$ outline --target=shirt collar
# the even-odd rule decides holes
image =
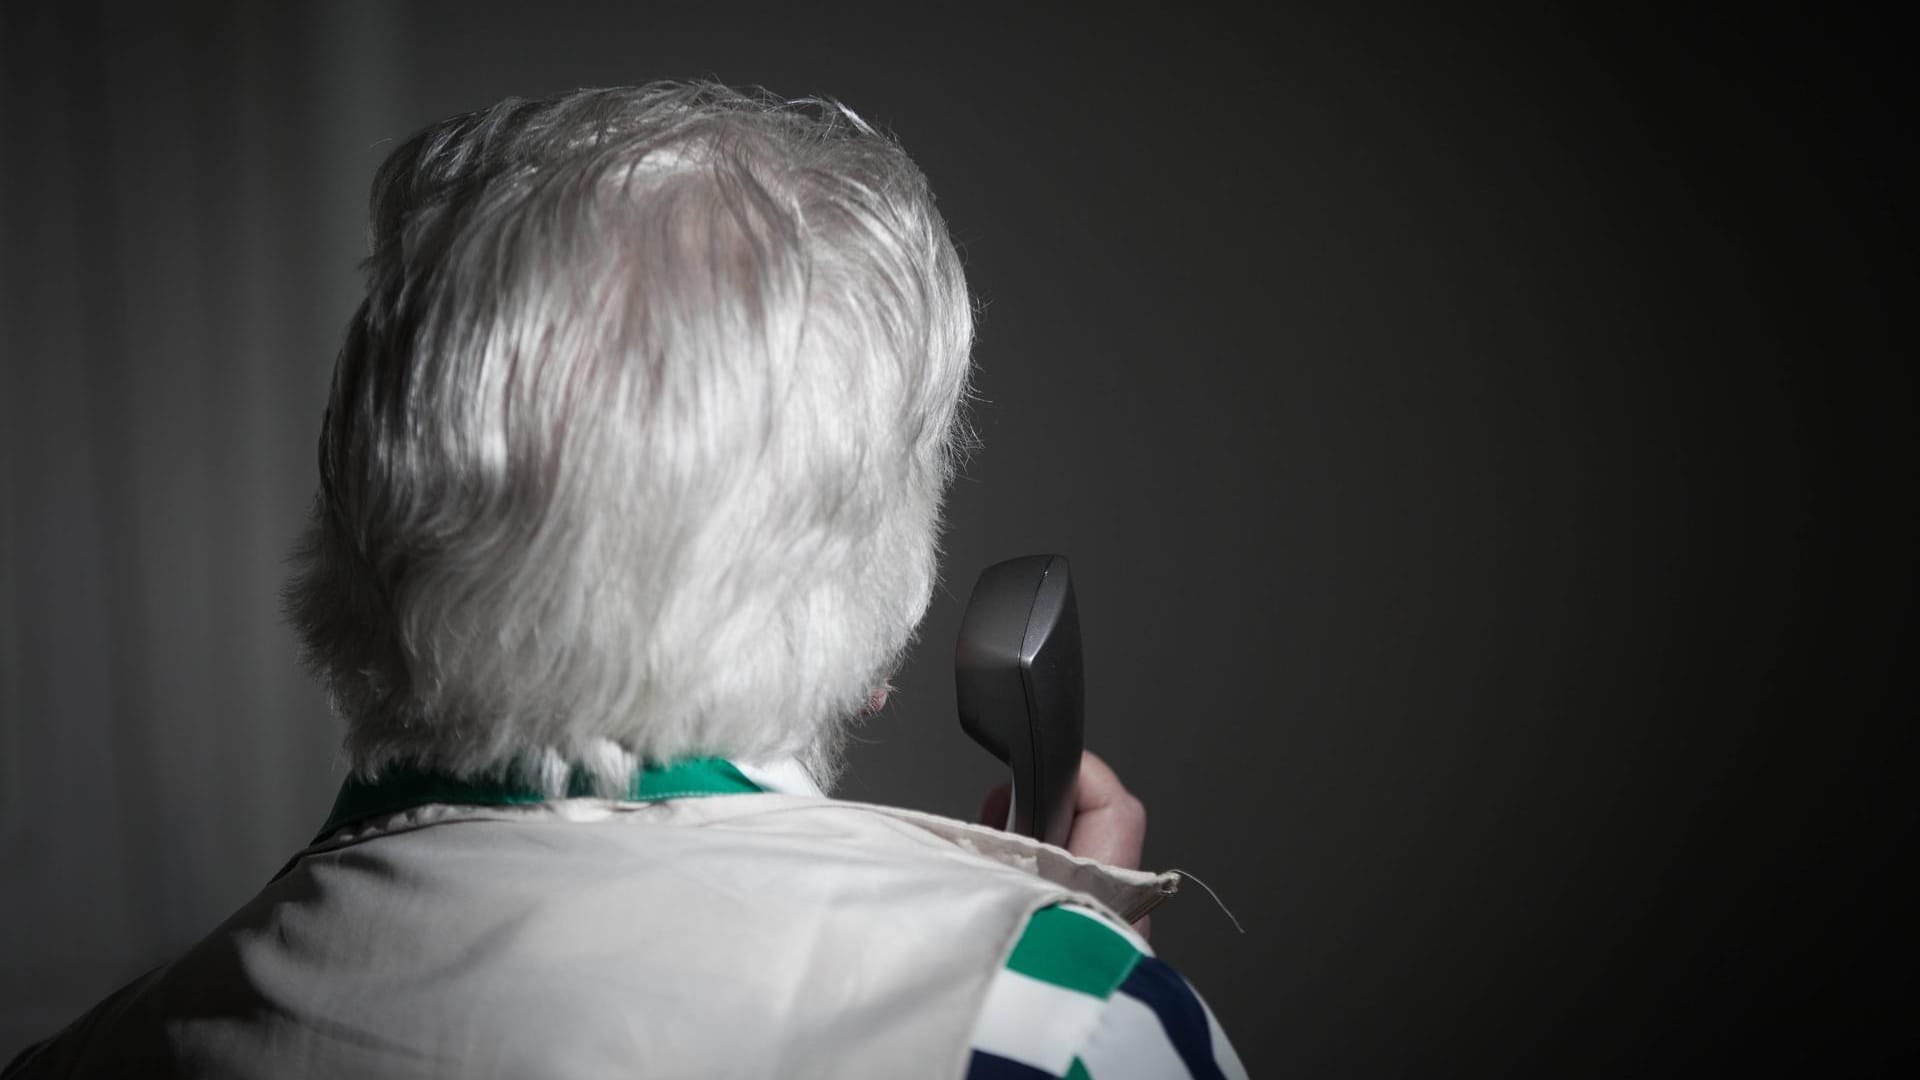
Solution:
[[[551,801],[540,790],[522,782],[496,778],[463,779],[401,766],[387,771],[374,780],[351,776],[342,786],[316,842],[348,824],[429,804],[476,805],[528,805]],[[796,759],[757,763],[738,762],[718,757],[685,759],[641,768],[631,779],[627,789],[615,801],[640,801],[735,794],[772,793],[820,797],[823,793]],[[577,767],[570,774],[566,798],[591,798],[592,785],[585,771]]]

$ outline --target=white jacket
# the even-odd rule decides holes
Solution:
[[[300,854],[283,874],[190,952],[111,997],[27,1060],[18,1076],[121,1075],[392,1077],[903,1077],[963,1075],[981,1003],[1031,912],[1071,900],[1132,921],[1176,888],[1178,877],[1109,868],[1012,834],[910,811],[778,793],[633,803],[580,798],[529,806],[418,806],[343,829]]]

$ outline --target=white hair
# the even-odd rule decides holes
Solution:
[[[359,776],[402,763],[462,776],[512,772],[556,791],[576,766],[601,794],[622,790],[635,764],[703,754],[758,760],[798,753],[826,784],[844,728],[894,670],[927,606],[935,580],[939,503],[967,437],[962,420],[973,320],[959,260],[922,175],[897,145],[836,103],[788,102],[708,84],[655,84],[503,103],[429,127],[390,154],[374,181],[368,288],[338,360],[320,445],[321,488],[287,588],[287,612],[347,728],[346,751]]]

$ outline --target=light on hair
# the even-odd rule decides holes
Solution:
[[[893,142],[832,102],[785,102],[707,84],[660,84],[503,103],[425,129],[391,154],[374,182],[368,290],[339,357],[320,447],[322,486],[287,588],[287,611],[347,727],[348,756],[362,775],[402,762],[466,776],[512,769],[552,789],[574,763],[615,791],[638,761],[717,753],[751,760],[798,753],[829,774],[840,731],[894,668],[925,610],[934,583],[939,504],[961,445],[972,318],[960,264],[920,172]]]

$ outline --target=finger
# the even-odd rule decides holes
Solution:
[[[999,829],[1007,828],[1012,798],[1012,787],[1010,783],[1003,783],[988,791],[982,803],[978,820],[980,824]]]
[[[1083,749],[1075,800],[1076,814],[1105,808],[1131,796],[1113,769],[1098,754]]]
[[[1146,827],[1146,811],[1143,803],[1126,789],[1112,769],[1096,755],[1085,751],[1082,761],[1080,781],[1076,791],[1076,813],[1066,848],[1074,854],[1124,868],[1136,869],[1140,866]]]

